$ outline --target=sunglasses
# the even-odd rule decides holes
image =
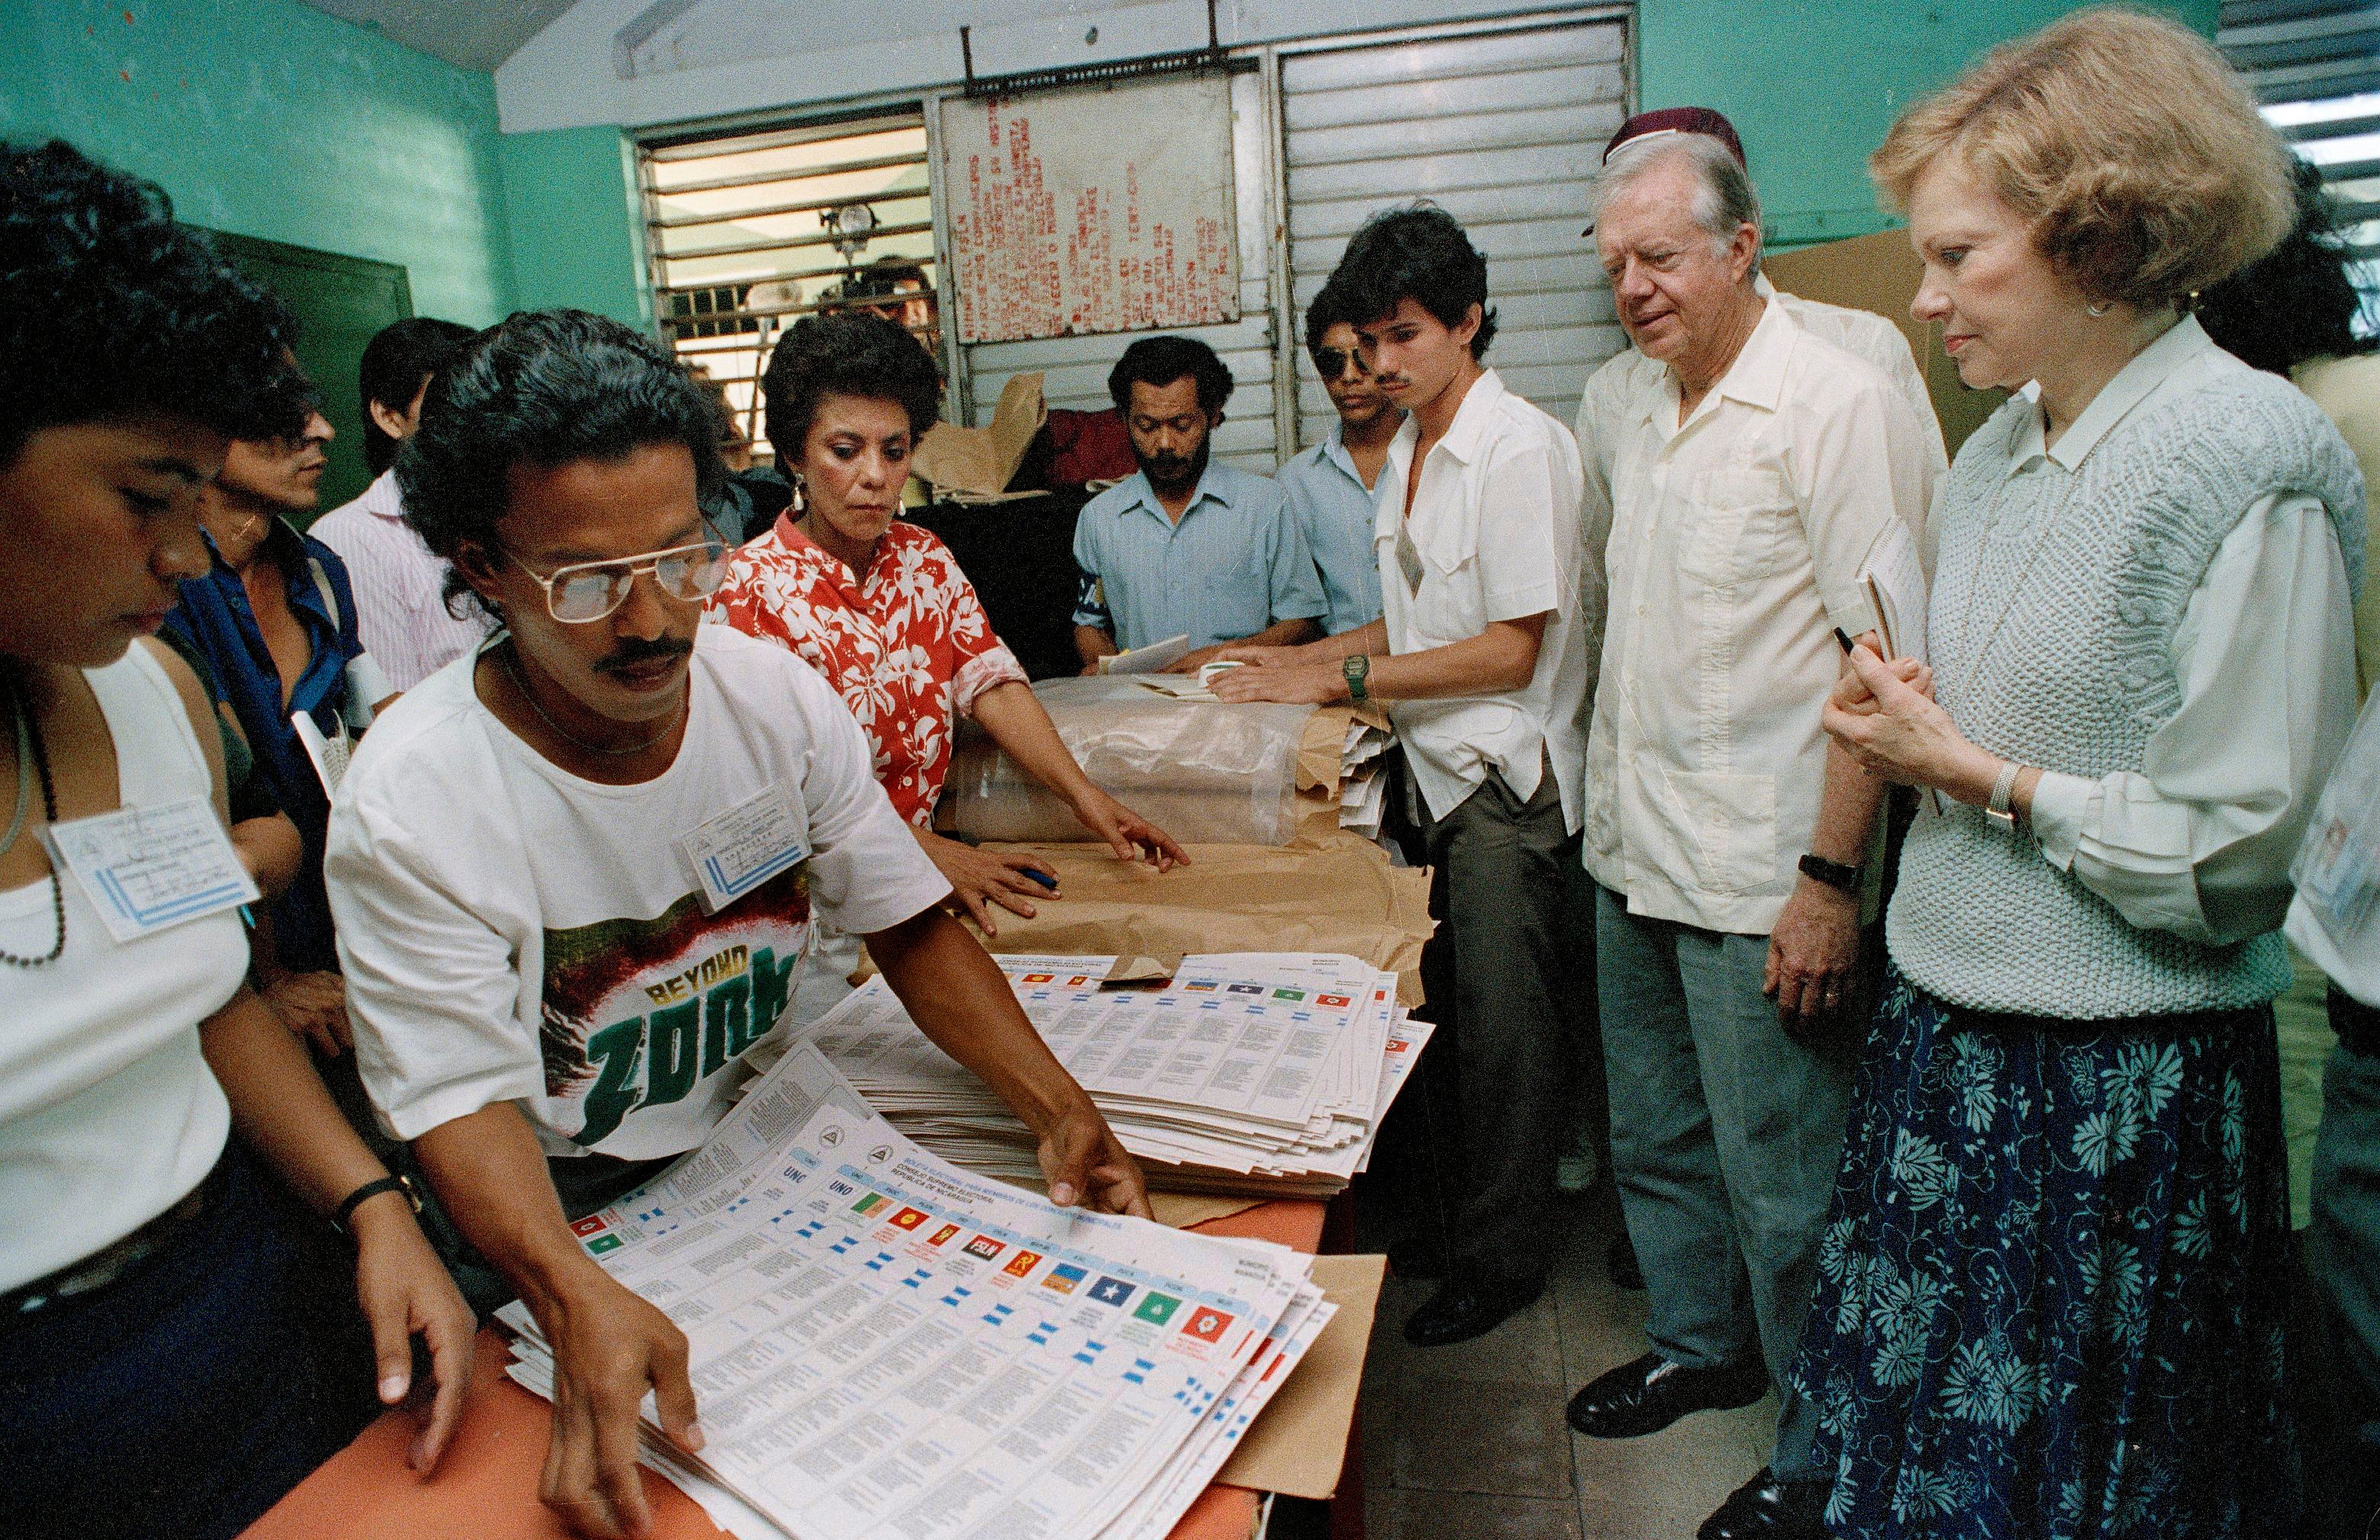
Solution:
[[[508,552],[502,552],[544,588],[549,613],[562,624],[588,624],[606,618],[625,602],[638,575],[650,573],[662,592],[682,601],[699,601],[715,592],[722,582],[731,550],[713,530],[704,541],[616,561],[574,564],[558,569],[550,576],[540,574]]]
[[[1327,381],[1339,379],[1351,363],[1354,365],[1359,377],[1368,378],[1372,370],[1363,363],[1360,352],[1323,347],[1314,349],[1314,358],[1321,378]]]

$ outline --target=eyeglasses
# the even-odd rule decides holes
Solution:
[[[562,624],[588,624],[606,618],[625,601],[637,575],[650,573],[662,592],[683,601],[698,601],[716,591],[723,580],[730,549],[713,530],[704,541],[617,561],[574,564],[555,570],[550,576],[540,574],[509,552],[502,552],[543,588],[550,614]]]
[[[1339,379],[1351,362],[1355,364],[1359,377],[1368,377],[1372,371],[1364,362],[1359,351],[1323,347],[1315,350],[1314,358],[1322,380],[1332,381]]]

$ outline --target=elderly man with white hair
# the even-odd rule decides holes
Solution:
[[[1839,641],[1875,626],[1860,579],[1895,527],[1919,529],[1935,477],[1931,426],[1876,365],[1814,333],[1759,288],[1760,205],[1740,162],[1715,137],[1650,134],[1614,151],[1594,189],[1595,238],[1622,325],[1650,369],[1625,354],[1591,382],[1580,423],[1589,553],[1607,566],[1607,624],[1588,745],[1584,860],[1597,885],[1597,974],[1618,1188],[1649,1291],[1648,1352],[1597,1377],[1572,1400],[1571,1424],[1595,1437],[1645,1435],[1699,1409],[1751,1404],[1784,1375],[1798,1343],[1849,1104],[1863,876],[1883,786],[1825,737],[1820,711],[1840,671]],[[1813,1409],[1786,1389],[1774,1459],[1702,1526],[1703,1540],[1820,1534],[1826,1474],[1812,1462]]]

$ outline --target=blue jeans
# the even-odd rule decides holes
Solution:
[[[1787,1037],[1761,988],[1768,938],[1711,931],[1629,914],[1621,894],[1597,890],[1597,985],[1608,1078],[1615,1179],[1650,1298],[1646,1331],[1656,1352],[1694,1368],[1764,1359],[1784,1401],[1773,1469],[1781,1479],[1823,1479],[1810,1459],[1815,1413],[1805,1399],[1784,1388],[1814,1285],[1814,1263],[1840,1158],[1853,1070],[1848,1046],[1814,1049]]]

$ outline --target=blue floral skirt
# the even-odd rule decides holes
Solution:
[[[1842,1167],[1819,1257],[1819,1283],[1792,1379],[1818,1410],[1817,1460],[1837,1473],[1827,1519],[1835,1534],[1864,1540],[2172,1540],[2290,1534],[2297,1509],[2298,1472],[2282,1410],[2283,1252],[2288,1219],[2273,1017],[2269,1008],[2137,1022],[2114,1031],[1959,1011],[1918,989],[1890,972],[1861,1066]]]

